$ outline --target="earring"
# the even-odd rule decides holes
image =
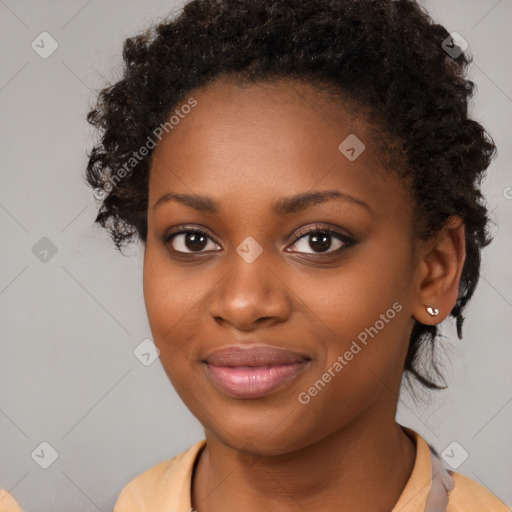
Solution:
[[[439,309],[435,308],[433,308],[430,306],[426,306],[426,309],[428,313],[432,316],[437,316],[439,313]]]

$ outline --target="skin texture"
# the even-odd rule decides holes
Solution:
[[[411,473],[415,455],[413,444],[394,420],[407,346],[415,319],[426,324],[440,323],[454,306],[464,258],[464,227],[455,216],[435,238],[419,244],[411,240],[412,212],[407,187],[379,170],[380,155],[363,120],[310,85],[286,82],[242,86],[219,82],[192,92],[199,104],[165,136],[154,151],[149,184],[148,233],[144,259],[144,296],[151,330],[163,366],[180,397],[205,428],[207,446],[202,453],[193,477],[192,504],[197,511],[333,510],[384,511],[392,510]],[[256,399],[238,399],[224,395],[210,383],[203,360],[210,351],[232,345],[268,344],[308,355],[309,363],[296,378],[270,394]],[[374,324],[397,302],[402,308],[307,405],[299,402],[298,394],[308,390],[349,348],[360,333]],[[357,241],[343,252],[313,255],[303,230],[327,226]],[[274,213],[274,203],[293,195],[327,190],[350,194],[368,206],[333,198],[283,215]],[[202,255],[177,253],[172,248],[184,249],[179,237],[164,241],[174,228],[184,224],[201,230],[213,238]],[[161,197],[169,193],[205,196],[219,204],[218,212],[205,212],[173,199],[154,206]],[[367,147],[355,161],[349,161],[337,148],[349,134],[355,134]],[[248,264],[235,250],[247,236],[253,237],[264,250],[254,262]],[[425,304],[440,308],[438,317],[427,315]]]

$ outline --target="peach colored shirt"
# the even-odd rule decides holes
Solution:
[[[153,512],[158,511],[181,512],[189,512],[193,510],[191,504],[191,480],[194,463],[207,441],[203,439],[172,459],[159,463],[136,477],[123,488],[114,507],[114,512]],[[432,486],[432,462],[430,448],[424,439],[413,430],[405,428],[407,432],[416,443],[416,458],[412,473],[399,499],[392,512],[423,512]],[[511,512],[509,508],[484,488],[472,480],[458,473],[450,472],[454,486],[449,485],[447,512]],[[446,492],[443,488],[443,495],[446,500]],[[448,473],[444,472],[449,481]],[[431,510],[443,510],[434,508]],[[440,463],[438,458],[436,464]]]
[[[399,499],[392,512],[424,512],[428,498],[432,510],[442,510],[446,507],[436,508],[437,502],[432,500],[431,488],[436,481],[433,474],[443,475],[439,480],[449,489],[446,512],[512,512],[508,507],[484,488],[472,480],[458,473],[450,472],[452,483],[446,472],[440,470],[440,459],[432,459],[429,446],[423,438],[410,429],[405,429],[416,444],[416,458],[412,473]],[[177,512],[191,512],[191,482],[194,463],[207,442],[203,439],[175,457],[157,464],[130,481],[122,490],[112,512],[156,512],[160,511]],[[11,495],[5,491],[0,490],[0,512],[23,512]],[[442,497],[447,498],[444,491]]]
[[[22,512],[22,511],[18,504],[12,495],[8,492],[4,490],[0,490],[0,512]]]

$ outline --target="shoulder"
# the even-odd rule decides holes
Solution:
[[[444,488],[442,492],[444,496],[443,502],[447,512],[512,512],[509,508],[489,491],[473,480],[459,473],[449,471],[445,468],[442,460],[434,449],[420,435],[410,428],[402,427],[416,444],[416,461],[410,478],[394,510],[397,512],[429,510],[425,508],[428,504],[438,503],[439,497],[439,480]],[[448,495],[447,503],[445,491]],[[438,475],[437,481],[433,482]],[[434,486],[437,485],[437,492]]]
[[[0,512],[22,512],[22,510],[12,495],[6,490],[0,489]]]
[[[113,512],[127,512],[153,510],[158,509],[162,510],[168,507],[173,507],[180,511],[183,506],[185,511],[189,507],[192,471],[197,457],[207,442],[203,439],[197,442],[185,451],[180,453],[173,458],[159,463],[143,472],[125,485],[118,496]]]
[[[482,486],[473,480],[459,473],[450,472],[453,479],[454,486],[449,495],[449,503],[447,512],[489,511],[490,512],[509,512],[512,510],[490,492]]]

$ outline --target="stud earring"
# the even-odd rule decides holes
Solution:
[[[435,308],[433,308],[430,306],[426,306],[426,309],[428,313],[432,316],[437,316],[439,313],[439,309]]]

